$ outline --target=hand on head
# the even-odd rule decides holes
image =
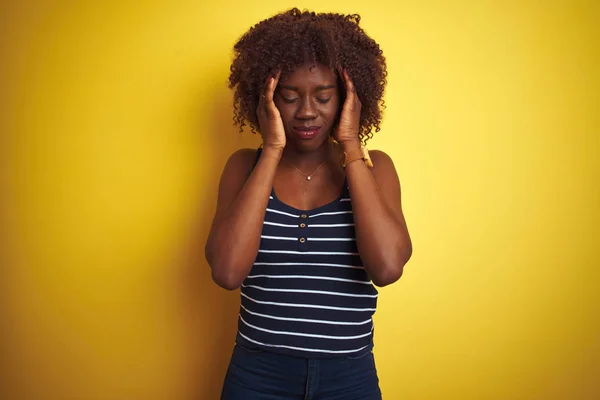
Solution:
[[[278,71],[275,76],[269,76],[266,81],[261,95],[259,101],[257,109],[257,116],[265,149],[267,147],[281,150],[285,147],[286,141],[284,125],[279,111],[274,102],[274,93],[281,75],[281,71]]]
[[[335,140],[344,146],[355,145],[353,144],[359,145],[359,129],[362,105],[353,83],[346,69],[339,67],[338,70],[343,82],[345,86],[346,97],[342,109],[338,125],[333,134]]]

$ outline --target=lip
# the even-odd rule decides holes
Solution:
[[[300,139],[305,140],[311,139],[316,136],[317,136],[321,129],[321,127],[317,126],[297,126],[292,128],[294,132]]]

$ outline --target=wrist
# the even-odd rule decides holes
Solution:
[[[278,160],[281,159],[283,152],[283,148],[278,146],[274,146],[266,145],[268,146],[263,146],[262,153],[265,156],[274,158]]]
[[[345,169],[347,165],[356,161],[363,160],[365,164],[369,167],[373,167],[373,164],[370,158],[368,150],[361,143],[357,141],[357,142],[347,143],[344,147],[340,146],[341,152],[341,166]]]
[[[356,150],[361,148],[361,142],[360,142],[357,137],[356,139],[352,139],[339,142],[338,141],[340,148],[343,152],[346,151],[351,151]]]

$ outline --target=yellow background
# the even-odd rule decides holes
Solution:
[[[414,242],[414,254],[400,282],[382,290],[376,320],[376,356],[384,399],[600,399],[599,232],[599,32],[600,10],[597,1],[328,1],[207,2],[137,2],[4,1],[0,7],[1,259],[0,269],[1,398],[7,400],[36,399],[217,399],[234,338],[239,294],[218,289],[212,282],[202,252],[214,206],[218,177],[228,155],[237,148],[258,145],[258,138],[231,127],[231,94],[226,87],[232,43],[252,24],[290,6],[363,15],[363,27],[381,44],[389,64],[388,106],[382,130],[369,145],[391,153],[402,181],[404,210]]]

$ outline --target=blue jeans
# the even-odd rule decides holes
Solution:
[[[237,344],[234,349],[222,391],[221,400],[382,400],[372,351],[368,349],[355,356],[345,356],[327,359],[307,359],[273,353],[255,348],[243,347]]]

